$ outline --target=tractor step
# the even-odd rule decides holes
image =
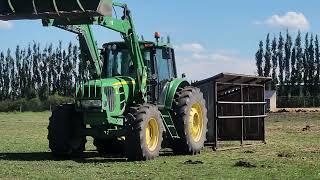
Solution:
[[[178,134],[174,124],[172,118],[170,114],[171,113],[166,110],[163,110],[162,113],[162,117],[164,121],[163,120],[166,129],[169,133],[171,137],[171,138],[176,139],[180,138]]]

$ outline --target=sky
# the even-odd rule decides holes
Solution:
[[[135,26],[139,35],[143,35],[145,39],[152,40],[154,32],[158,31],[165,37],[169,34],[176,51],[176,56],[177,66],[179,74],[186,73],[188,79],[197,80],[213,76],[221,72],[226,72],[248,74],[256,74],[254,57],[260,40],[264,40],[268,32],[272,36],[276,35],[287,30],[294,34],[299,30],[303,32],[311,32],[317,34],[320,32],[320,11],[315,7],[320,7],[320,0],[308,0],[307,2],[302,0],[270,0],[266,1],[254,0],[226,0],[222,1],[214,0],[204,0],[199,3],[190,0],[182,1],[164,0],[160,1],[150,0],[144,0],[134,1],[124,0],[120,2],[127,3],[133,14],[135,22]],[[66,44],[70,41],[76,41],[76,36],[71,33],[60,30],[53,27],[42,27],[40,20],[36,21],[12,21],[8,22],[0,21],[0,50],[4,51],[8,48],[13,48],[18,44],[22,46],[26,46],[33,41],[40,42],[43,44],[53,43],[57,44],[60,39]],[[94,27],[94,33],[100,47],[105,42],[117,40],[121,39],[119,34],[100,27]]]

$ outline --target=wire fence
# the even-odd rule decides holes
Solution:
[[[305,97],[307,96],[302,97],[298,96],[293,96],[289,97],[285,96],[278,96],[277,99],[277,107],[280,108],[313,108],[320,107],[320,96],[310,97],[312,96]]]

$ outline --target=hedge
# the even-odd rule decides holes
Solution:
[[[29,111],[38,112],[50,110],[54,107],[60,104],[67,103],[73,103],[75,100],[71,97],[64,97],[57,95],[52,95],[54,96],[49,96],[47,100],[42,101],[38,98],[28,99],[22,98],[24,99],[13,100],[15,101],[11,100],[0,101],[0,112],[11,112],[18,111],[22,112]]]

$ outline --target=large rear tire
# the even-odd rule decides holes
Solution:
[[[129,161],[133,161],[148,160],[153,159],[159,156],[160,151],[163,138],[163,134],[164,128],[162,122],[161,114],[157,107],[149,104],[146,104],[131,108],[127,116],[128,123],[128,134],[126,138],[126,155]]]
[[[180,154],[189,154],[193,155],[199,153],[204,146],[204,142],[206,141],[207,125],[208,121],[207,116],[207,110],[203,96],[203,95],[199,89],[194,87],[186,87],[178,90],[175,96],[175,101],[173,105],[174,110],[175,124],[177,128],[178,133],[181,138],[173,141],[172,146],[175,153]]]
[[[86,138],[80,135],[80,130],[83,126],[82,115],[76,112],[73,105],[65,104],[67,105],[61,105],[56,107],[52,113],[52,115],[49,119],[48,133],[49,147],[54,157],[61,158],[68,158],[81,155],[81,153],[85,150]]]

